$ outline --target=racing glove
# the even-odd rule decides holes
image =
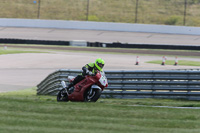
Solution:
[[[94,75],[90,70],[89,72],[88,70],[87,75],[93,76]]]
[[[95,74],[94,74],[85,67],[83,67],[82,70],[83,70],[82,75],[85,76],[86,75],[95,76]]]

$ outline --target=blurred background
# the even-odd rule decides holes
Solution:
[[[70,20],[87,21],[110,22],[134,23],[149,24],[173,25],[196,26],[196,27],[200,26],[200,0],[13,0],[0,0],[0,8],[1,10],[0,14],[0,18],[14,18],[37,19],[60,20]]]

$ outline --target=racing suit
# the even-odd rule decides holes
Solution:
[[[83,71],[81,75],[77,75],[73,81],[68,85],[66,89],[68,89],[72,87],[79,82],[84,79],[86,75],[91,75],[92,76],[96,75],[97,71],[97,69],[95,65],[95,63],[91,63],[87,64],[84,66],[82,68]]]

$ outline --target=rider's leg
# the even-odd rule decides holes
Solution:
[[[85,78],[81,75],[79,75],[76,77],[75,78],[67,87],[67,89],[71,88],[72,87],[79,82]]]

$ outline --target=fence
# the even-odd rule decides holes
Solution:
[[[105,72],[108,79],[109,86],[103,91],[102,96],[104,98],[170,98],[179,99],[200,100],[200,71],[178,71],[174,70],[166,71],[156,71],[151,70],[147,71],[107,71]],[[75,76],[81,72],[77,70],[69,70],[61,69],[51,74],[46,78],[38,85],[37,94],[40,95],[56,95],[58,91],[61,87],[60,81],[66,81],[67,76],[71,75]]]
[[[200,19],[199,21],[200,13],[200,0],[147,0],[50,0],[19,0],[15,1],[11,0],[0,0],[0,6],[1,10],[0,14],[0,18],[12,18],[45,19],[68,20],[94,21],[107,22],[119,22],[132,23],[155,24],[177,25],[196,26],[200,26]]]

